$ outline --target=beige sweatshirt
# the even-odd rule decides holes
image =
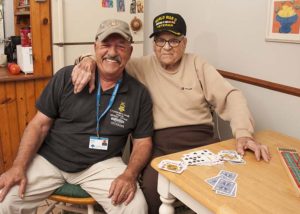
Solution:
[[[154,129],[159,129],[189,125],[208,124],[213,124],[210,106],[215,110],[222,119],[230,122],[231,127],[233,134],[236,138],[243,137],[251,137],[254,130],[253,121],[251,114],[248,109],[246,100],[240,91],[235,88],[220,75],[213,66],[212,66],[198,56],[193,54],[184,54],[177,71],[171,73],[161,67],[157,59],[154,55],[147,56],[130,60],[126,67],[128,73],[135,77],[145,85],[149,90],[153,100]]]

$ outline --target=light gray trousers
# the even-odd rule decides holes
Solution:
[[[0,214],[35,214],[37,208],[43,200],[47,199],[52,192],[67,182],[71,184],[78,184],[94,198],[104,209],[108,214],[119,214],[123,213],[126,214],[147,213],[147,205],[143,194],[139,186],[133,200],[126,206],[124,204],[115,206],[111,204],[111,200],[108,196],[108,192],[112,181],[125,170],[126,166],[120,157],[115,157],[95,164],[87,169],[77,173],[68,173],[60,170],[45,159],[41,155],[36,155],[27,172],[28,183],[26,187],[25,197],[22,199],[19,198],[18,193],[19,186],[14,186],[9,192],[2,203],[0,203]]]

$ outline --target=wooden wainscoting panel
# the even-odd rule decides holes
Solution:
[[[18,113],[17,112],[18,118],[18,126],[19,132],[22,136],[22,134],[26,126],[26,116],[27,112],[26,105],[26,95],[25,82],[23,81],[21,81],[16,83],[16,93]]]
[[[51,78],[50,76],[49,78],[40,80],[36,80],[35,83],[35,91],[36,99],[38,99],[44,89]]]
[[[1,104],[5,103],[6,99],[5,88],[5,84],[4,83],[0,83],[0,104]]]
[[[2,145],[3,147],[1,136],[1,130],[0,133],[0,176],[4,171],[4,163],[3,158]]]
[[[9,129],[10,141],[11,151],[14,158],[16,154],[18,149],[20,138],[20,133],[18,127],[19,119],[18,115],[18,111],[16,97],[16,83],[14,82],[7,82],[6,84],[5,82],[6,88],[6,93],[7,99],[11,100],[11,101],[7,103],[7,112],[8,120],[5,122],[8,123]]]
[[[1,135],[2,147],[3,156],[1,157],[3,162],[3,167],[5,170],[9,168],[12,165],[14,157],[14,152],[11,143],[11,127],[9,121],[10,121],[9,114],[9,108],[13,106],[16,102],[12,100],[9,101],[3,104],[0,104],[0,115],[2,121],[4,121],[0,123],[0,131]]]
[[[2,83],[0,83],[0,116],[1,120],[0,125],[0,174],[3,173],[4,169],[4,156],[3,152],[4,142],[4,137],[2,136],[2,132],[4,132],[4,128],[3,130],[2,127],[5,123],[6,121],[4,120],[3,111],[6,100],[5,89],[5,85]]]
[[[25,82],[26,98],[26,111],[27,109],[26,118],[26,126],[29,123],[36,113],[35,103],[36,99],[35,92],[35,85],[34,81],[27,81]]]

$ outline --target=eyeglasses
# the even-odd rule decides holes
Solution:
[[[172,46],[173,48],[178,46],[180,44],[183,39],[180,40],[175,38],[168,40],[166,40],[162,38],[155,38],[154,40],[155,44],[159,47],[164,47],[167,42],[171,48]]]

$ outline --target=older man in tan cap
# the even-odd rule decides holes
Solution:
[[[96,84],[99,88],[91,95],[87,89],[78,94],[73,93],[74,88],[71,79],[72,66],[67,66],[58,71],[46,87],[36,104],[38,111],[26,129],[22,138],[18,154],[11,168],[0,176],[0,214],[6,214],[35,213],[36,207],[54,191],[65,183],[80,185],[88,193],[104,208],[107,213],[147,213],[147,205],[144,197],[137,183],[137,178],[141,170],[146,164],[150,157],[152,145],[151,137],[153,128],[152,113],[152,104],[149,93],[142,84],[138,82],[126,73],[125,66],[132,53],[132,38],[128,24],[120,20],[107,20],[101,23],[95,38],[95,52],[97,64]],[[124,147],[129,133],[133,138],[133,148],[128,165],[124,164],[120,156],[121,152]]]

